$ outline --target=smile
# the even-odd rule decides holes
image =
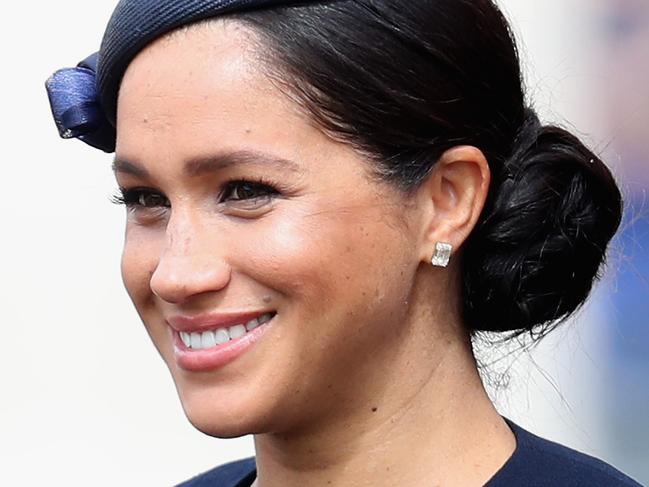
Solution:
[[[189,372],[200,372],[213,371],[229,364],[252,348],[265,334],[268,329],[274,325],[277,312],[249,313],[226,315],[209,315],[194,317],[170,317],[171,332],[173,336],[173,353],[178,367]]]
[[[188,349],[195,350],[200,350],[212,348],[223,344],[241,337],[272,319],[274,313],[268,313],[250,320],[246,323],[241,323],[230,326],[226,328],[221,328],[199,332],[178,332],[183,343]]]

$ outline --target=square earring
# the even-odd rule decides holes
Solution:
[[[432,258],[431,262],[433,266],[440,267],[447,267],[450,261],[451,254],[453,249],[452,245],[442,242],[437,242],[435,246],[435,251]]]

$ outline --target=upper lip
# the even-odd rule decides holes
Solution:
[[[273,310],[263,310],[261,311],[229,312],[208,313],[193,315],[170,315],[166,320],[169,325],[177,331],[188,332],[195,332],[228,327],[240,324],[244,325],[253,319],[269,313],[275,314]]]

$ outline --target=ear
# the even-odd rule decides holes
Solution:
[[[430,263],[437,242],[444,242],[453,245],[453,254],[463,244],[475,226],[483,209],[489,190],[491,175],[489,166],[483,153],[474,146],[458,146],[445,151],[417,191],[417,200],[423,219],[420,227],[424,233],[421,242],[421,260]]]

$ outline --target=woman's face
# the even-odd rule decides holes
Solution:
[[[250,51],[249,32],[238,24],[218,21],[164,39],[147,48],[130,65],[120,90],[115,172],[128,206],[122,270],[125,286],[154,343],[171,372],[187,416],[196,427],[209,434],[224,437],[266,432],[280,432],[342,414],[385,373],[384,364],[399,346],[407,316],[408,300],[418,264],[416,211],[398,191],[369,179],[369,163],[348,146],[329,139],[261,73]],[[272,319],[252,330],[251,319]]]

